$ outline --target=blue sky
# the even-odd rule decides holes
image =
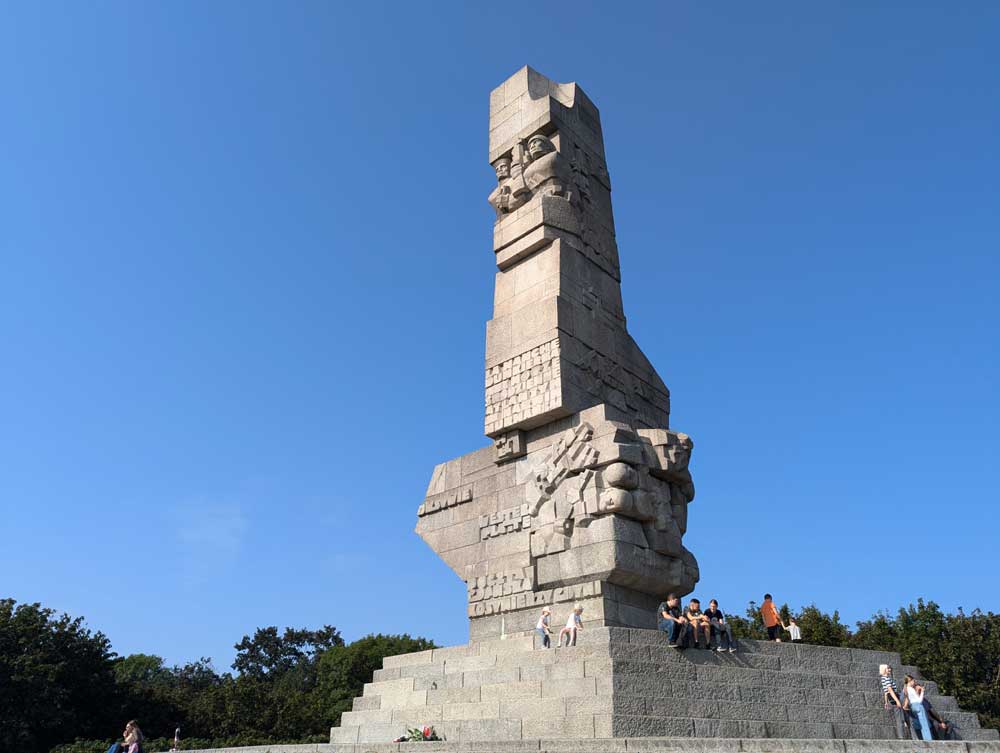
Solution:
[[[998,609],[996,526],[1000,359],[998,354],[1000,6],[993,3],[693,3],[534,5],[462,3],[7,3],[0,36],[0,594],[85,616],[121,653],[148,652],[178,663],[207,655],[226,669],[236,641],[260,625],[338,626],[349,640],[371,632],[408,632],[451,645],[466,640],[463,585],[411,531],[434,464],[482,446],[484,332],[494,285],[486,135],[489,91],[525,63],[558,81],[578,81],[602,111],[630,330],[673,391],[673,426],[693,435],[696,496],[685,542],[702,563],[698,594],[738,609],[767,590],[794,605],[812,603],[854,620],[925,596],[947,607]]]

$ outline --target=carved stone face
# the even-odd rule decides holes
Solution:
[[[510,177],[510,170],[511,160],[508,158],[501,158],[494,163],[497,179],[502,180]]]
[[[536,134],[528,139],[528,151],[532,159],[536,159],[547,153],[555,150],[554,144],[548,138],[540,134]]]
[[[687,468],[690,459],[690,455],[693,448],[693,443],[687,435],[680,433],[670,433],[666,451],[667,459],[670,465],[669,470],[677,472],[682,471]]]

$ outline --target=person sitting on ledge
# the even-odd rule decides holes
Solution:
[[[667,596],[666,601],[661,603],[658,608],[658,629],[668,634],[668,646],[680,649],[685,648],[690,626],[682,614],[679,599],[672,593]]]
[[[764,601],[760,608],[763,623],[767,631],[768,640],[777,642],[781,642],[781,635],[780,631],[784,628],[777,610],[773,602],[772,595],[768,593],[764,595]]]
[[[718,635],[718,644],[715,651],[722,652],[727,650],[731,653],[736,652],[736,644],[732,634],[732,629],[730,624],[726,622],[724,613],[719,608],[717,600],[713,599],[709,603],[709,609],[705,611],[705,615],[708,619],[712,632]]]
[[[563,643],[563,636],[567,637],[567,647],[576,645],[577,631],[583,629],[581,616],[584,609],[581,605],[576,604],[563,629],[561,629],[559,636],[559,646],[562,647]]]
[[[695,648],[699,648],[710,649],[711,641],[711,628],[709,618],[701,611],[700,602],[697,598],[692,598],[684,615],[693,632],[693,640]]]

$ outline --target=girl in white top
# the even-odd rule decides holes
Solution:
[[[790,640],[793,642],[801,640],[801,631],[796,622],[794,618],[791,618],[789,622],[788,631],[790,634]]]
[[[567,621],[566,626],[560,631],[559,640],[559,645],[562,647],[563,637],[567,636],[567,646],[572,646],[576,644],[577,631],[583,629],[582,620],[581,616],[583,611],[583,607],[577,603]]]
[[[918,688],[915,679],[909,675],[905,675],[905,687],[906,701],[909,707],[911,713],[919,724],[921,738],[926,741],[933,740],[929,719],[923,703],[924,697],[924,693],[923,688]]]
[[[543,608],[539,619],[536,625],[536,631],[541,636],[543,648],[550,648],[551,643],[550,640],[551,631],[549,626],[550,624],[551,610],[547,607]]]

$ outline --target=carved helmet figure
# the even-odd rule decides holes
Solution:
[[[550,139],[542,134],[538,133],[531,136],[527,142],[528,153],[532,160],[538,159],[546,153],[555,151],[555,147]]]
[[[504,155],[497,159],[493,164],[496,174],[498,182],[502,181],[510,177],[511,160],[511,156]]]
[[[566,196],[567,188],[572,182],[571,169],[567,161],[547,136],[539,133],[531,136],[527,139],[527,157],[531,160],[524,170],[524,180],[528,188],[533,192],[541,192],[551,195]]]

